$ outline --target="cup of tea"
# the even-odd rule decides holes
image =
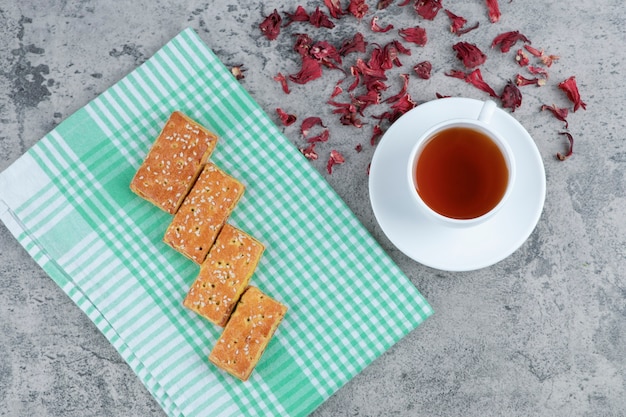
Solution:
[[[408,183],[416,204],[423,213],[432,218],[451,226],[464,227],[480,224],[494,215],[506,203],[515,181],[515,160],[511,148],[490,123],[496,107],[495,101],[487,100],[483,105],[477,119],[451,119],[438,124],[420,136],[412,149],[407,169]]]

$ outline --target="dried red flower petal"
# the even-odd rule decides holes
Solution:
[[[342,59],[335,47],[326,41],[319,41],[312,45],[309,51],[309,55],[321,62],[324,65],[331,68],[340,68],[330,61],[333,61],[337,64],[342,64]]]
[[[332,174],[332,167],[337,164],[341,164],[345,162],[345,159],[343,155],[339,152],[335,150],[331,150],[331,151],[327,164],[327,170],[329,174]]]
[[[531,43],[529,39],[518,31],[509,31],[496,36],[491,44],[491,49],[499,45],[501,52],[505,53],[509,51],[512,46],[519,40],[520,40],[526,43]]]
[[[479,28],[479,22],[476,22],[473,26],[462,29],[457,30],[456,34],[458,35],[456,36],[461,36],[471,31]]]
[[[383,28],[378,25],[377,20],[378,22],[378,18],[379,17],[375,16],[371,19],[370,26],[371,30],[374,32],[384,33],[389,31],[393,29],[393,25],[391,24]]]
[[[325,128],[325,127],[320,117],[309,117],[305,119],[304,119],[301,125],[301,133],[305,138],[308,134],[311,128],[317,125],[321,125],[320,126]]]
[[[318,159],[318,155],[315,151],[316,142],[313,143],[311,143],[305,148],[301,148],[299,149],[302,154],[309,160],[316,160]]]
[[[329,130],[325,129],[322,133],[316,136],[307,139],[307,142],[310,143],[327,142],[329,138]]]
[[[318,28],[322,27],[331,29],[335,27],[335,24],[329,20],[328,15],[324,12],[318,6],[314,12],[310,16],[309,22],[314,26]]]
[[[494,90],[483,80],[482,75],[480,69],[476,69],[468,74],[465,79],[466,81],[482,91],[487,92],[492,97],[498,97]]]
[[[276,81],[280,82],[282,89],[285,94],[289,94],[290,92],[286,77],[281,73],[279,72],[273,79]]]
[[[504,88],[500,98],[502,102],[502,106],[505,108],[510,108],[513,113],[516,108],[520,107],[522,103],[522,96],[521,92],[517,86],[513,81],[509,80],[507,84]]]
[[[294,22],[307,22],[311,19],[308,13],[302,6],[297,6],[295,13],[284,12],[286,19],[286,24],[283,26],[287,27]]]
[[[358,154],[359,153],[362,151],[362,146],[360,143],[355,146],[355,150]]]
[[[521,66],[527,66],[529,63],[529,59],[522,49],[518,49],[516,53],[515,61]]]
[[[581,99],[575,78],[573,75],[564,81],[558,84],[559,89],[565,92],[569,100],[574,103],[574,112],[578,110],[581,106],[586,111],[586,104]]]
[[[526,67],[530,73],[536,75],[540,75],[544,77],[547,80],[549,77],[547,70],[541,67],[538,67],[530,65]]]
[[[276,112],[277,112],[281,121],[285,126],[289,126],[294,123],[297,119],[295,115],[287,113],[280,108],[276,108]]]
[[[546,65],[547,67],[551,67],[555,60],[556,61],[560,59],[560,57],[555,55],[543,55],[542,57],[541,55],[541,60],[545,66]]]
[[[486,60],[486,55],[474,44],[466,42],[458,42],[452,47],[457,53],[457,58],[462,61],[466,68],[474,68],[478,66],[483,64]]]
[[[322,67],[320,62],[313,58],[308,56],[304,56],[302,60],[302,66],[300,71],[296,74],[289,75],[289,79],[293,82],[300,84],[304,84],[317,78],[321,77],[322,73]]]
[[[498,22],[501,16],[501,11],[500,13],[499,7],[498,0],[486,0],[486,5],[488,9],[488,13],[489,19],[492,23],[494,23]]]
[[[568,115],[568,109],[566,108],[558,108],[554,103],[552,106],[542,105],[541,107],[541,111],[545,110],[549,110],[557,119],[564,122],[565,123],[565,127],[567,130],[568,126],[568,123],[566,119]]]
[[[397,6],[401,7],[406,6],[410,4],[412,0],[405,0],[400,4]]]
[[[280,30],[282,19],[280,15],[275,8],[274,11],[269,15],[260,23],[259,27],[261,31],[265,36],[268,40],[272,40],[276,39],[280,32]]]
[[[364,36],[358,31],[351,40],[344,41],[339,51],[339,55],[344,56],[353,52],[358,52],[365,53],[367,44],[364,39]]]
[[[453,13],[449,10],[448,9],[444,9],[444,11],[447,15],[451,21],[450,31],[455,34],[467,23],[466,19]]]
[[[419,0],[415,3],[414,7],[418,15],[428,20],[434,20],[439,11],[442,7],[442,0]]]
[[[570,133],[566,132],[559,132],[560,135],[565,135],[567,138],[569,143],[569,147],[567,152],[564,154],[559,153],[561,152],[557,152],[556,156],[559,160],[564,161],[570,157],[571,157],[573,153],[573,149],[574,141],[573,137]]]
[[[324,3],[327,7],[331,16],[336,19],[337,19],[344,15],[346,13],[341,9],[340,0],[324,0]]]
[[[294,45],[294,50],[302,57],[308,56],[311,47],[314,41],[306,34],[297,34],[296,41]]]
[[[524,48],[535,57],[539,57],[543,56],[543,50],[539,50],[529,45],[524,45]]]
[[[428,61],[424,61],[415,65],[413,68],[417,75],[419,77],[423,79],[429,79],[431,75],[432,68],[432,64]]]
[[[542,86],[546,84],[546,79],[542,78],[536,78],[530,79],[526,78],[519,74],[517,74],[515,78],[515,84],[518,86],[522,86],[533,85]]]
[[[459,70],[451,70],[448,72],[443,74],[449,77],[456,78],[464,80],[466,80],[467,76],[468,75],[464,72]]]
[[[408,88],[409,78],[409,74],[399,74],[401,75],[399,76],[403,78],[403,85],[400,91],[396,94],[384,100],[384,103],[393,103],[399,100],[406,94]]]
[[[398,101],[391,106],[394,111],[399,112],[403,114],[416,107],[417,103],[413,100],[409,94],[405,94],[405,95],[401,97]]]
[[[334,98],[335,97],[343,92],[343,88],[339,85],[341,84],[343,80],[339,80],[335,86],[331,95],[330,98]]]
[[[373,128],[372,137],[371,135],[370,142],[371,146],[375,146],[378,140],[382,137],[383,133],[383,132],[379,124],[375,124]]]
[[[357,128],[361,128],[363,125],[362,121],[358,118],[356,113],[344,113],[340,118],[340,123],[344,125],[349,125],[353,126]]]
[[[404,28],[399,30],[399,33],[405,41],[414,43],[420,46],[424,46],[427,42],[427,36],[426,29],[421,27],[417,26],[410,28]]]
[[[349,5],[347,10],[352,14],[358,19],[362,19],[369,9],[369,7],[365,2],[365,0],[350,0]]]
[[[230,70],[233,75],[237,80],[241,80],[245,78],[244,74],[242,73],[248,70],[244,68],[242,63],[241,65],[236,65],[232,66]]]
[[[377,9],[380,10],[386,9],[392,2],[393,4],[393,0],[380,0],[377,5]]]
[[[440,99],[444,98],[448,98],[452,96],[448,95],[444,95],[437,92],[435,94],[436,98]]]
[[[358,111],[361,116],[363,116],[363,111],[369,106],[373,104],[380,104],[380,93],[376,91],[372,90],[368,90],[365,94],[358,96],[354,98],[353,102]]]

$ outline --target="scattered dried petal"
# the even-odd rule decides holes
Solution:
[[[296,41],[294,45],[294,50],[302,57],[308,56],[311,47],[314,41],[306,34],[297,34]]]
[[[328,15],[324,12],[318,6],[314,12],[310,16],[309,22],[314,26],[318,28],[322,27],[331,29],[335,27],[335,24],[329,20]]]
[[[458,35],[456,36],[461,36],[471,31],[479,28],[479,22],[476,22],[473,26],[462,29],[457,30],[456,34]]]
[[[293,14],[288,12],[283,12],[285,15],[287,23],[283,26],[287,27],[294,22],[307,22],[310,20],[310,16],[302,6],[297,6],[296,10]]]
[[[416,107],[417,103],[413,100],[409,94],[405,94],[405,95],[401,97],[398,101],[391,106],[393,110],[400,113],[401,115]]]
[[[415,3],[414,7],[418,15],[428,20],[434,20],[439,11],[442,7],[442,0],[419,0]]]
[[[474,70],[468,74],[467,74],[462,71],[455,70],[445,73],[446,76],[460,79],[487,93],[492,97],[499,97],[494,90],[484,79],[479,67]]]
[[[329,130],[325,129],[321,134],[307,139],[307,142],[310,143],[327,142],[329,138]]]
[[[517,63],[521,66],[527,66],[529,63],[529,59],[525,52],[521,49],[518,49],[516,55],[515,59]]]
[[[518,31],[510,31],[501,34],[495,37],[491,45],[491,49],[499,45],[501,52],[505,53],[509,51],[512,46],[519,40],[520,40],[526,43],[531,43],[529,39]]]
[[[555,55],[545,55],[541,56],[541,60],[545,66],[546,65],[547,67],[551,67],[552,64],[559,59],[560,59],[560,57]]]
[[[449,95],[444,95],[437,92],[435,94],[437,99],[448,98],[452,96]]]
[[[527,68],[530,73],[535,75],[539,75],[543,76],[546,80],[549,78],[549,75],[546,69],[539,67],[529,65]]]
[[[578,110],[581,106],[586,111],[586,104],[581,99],[575,78],[573,75],[564,81],[558,84],[559,88],[566,93],[568,99],[574,103],[574,112]]]
[[[334,98],[335,97],[343,92],[343,88],[339,85],[341,84],[343,80],[339,80],[335,86],[332,93],[330,98]]]
[[[290,92],[286,77],[281,73],[279,72],[274,78],[274,80],[280,82],[282,89],[285,94],[289,94]]]
[[[460,16],[456,15],[447,9],[444,9],[444,11],[447,15],[451,21],[450,32],[456,34],[458,30],[459,30],[467,23],[466,19]]]
[[[480,69],[476,69],[468,74],[458,70],[452,70],[444,75],[464,80],[480,90],[488,93],[492,97],[497,98],[499,97],[491,87],[483,80],[482,75]]]
[[[400,75],[403,79],[403,85],[401,89],[396,95],[389,97],[383,101],[385,102],[383,103],[393,103],[399,100],[406,94],[408,88],[409,78],[409,74],[400,74]]]
[[[522,96],[521,92],[517,86],[513,81],[509,80],[507,84],[504,88],[502,94],[500,98],[502,102],[502,106],[505,108],[510,108],[513,113],[516,108],[520,107],[522,103]]]
[[[300,151],[307,159],[312,160],[316,160],[318,159],[318,155],[315,151],[316,142],[312,143],[311,143],[305,148],[301,148],[299,149]]]
[[[231,72],[233,75],[237,80],[241,80],[245,78],[244,74],[242,73],[248,70],[244,68],[242,63],[241,65],[235,65],[231,67]]]
[[[337,19],[344,15],[346,13],[341,9],[340,0],[324,0],[324,3],[327,7],[331,16],[336,19]]]
[[[478,66],[483,64],[486,60],[486,55],[474,44],[466,42],[458,42],[457,44],[453,45],[453,49],[457,52],[457,58],[462,61],[466,68],[474,68]]]
[[[302,62],[302,67],[300,71],[296,74],[289,75],[289,79],[294,82],[300,84],[304,84],[317,78],[321,77],[322,73],[322,67],[320,62],[313,58],[308,56],[304,56]]]
[[[378,18],[379,17],[375,16],[371,19],[370,26],[371,30],[374,32],[384,33],[389,31],[394,28],[392,24],[390,24],[383,28],[378,25],[377,20],[378,22]]]
[[[415,65],[413,68],[417,75],[419,77],[423,79],[429,79],[431,75],[432,68],[432,64],[428,61],[424,61]]]
[[[501,11],[500,13],[499,7],[498,0],[486,0],[486,4],[488,9],[488,13],[489,19],[492,23],[494,23],[498,22],[501,16]]]
[[[373,128],[372,137],[371,135],[370,142],[371,146],[375,146],[378,141],[382,136],[383,132],[379,124],[375,124]]]
[[[545,110],[549,110],[557,119],[564,122],[565,123],[565,127],[567,130],[568,126],[568,123],[566,119],[568,115],[568,109],[566,108],[558,108],[554,103],[552,106],[542,105],[541,107],[541,111]]]
[[[280,28],[282,20],[281,16],[275,8],[274,11],[263,20],[259,26],[260,30],[265,36],[268,40],[272,40],[276,39],[280,32]]]
[[[342,65],[342,59],[335,47],[328,42],[324,41],[320,41],[312,45],[309,51],[309,55],[317,60],[324,65],[331,68],[339,68],[335,64]]]
[[[355,146],[355,150],[358,154],[359,153],[362,151],[362,146],[360,143]]]
[[[337,164],[341,164],[345,162],[345,159],[341,153],[335,150],[331,150],[331,151],[327,164],[327,170],[329,174],[332,174],[332,167]]]
[[[571,157],[573,153],[573,149],[574,141],[573,137],[570,133],[566,132],[559,132],[560,135],[565,135],[567,138],[569,142],[569,146],[568,151],[564,154],[559,153],[561,152],[557,152],[556,156],[559,160],[564,161],[570,157]]]
[[[539,57],[543,56],[543,50],[539,50],[529,45],[524,45],[524,48],[535,57]]]
[[[365,0],[350,0],[349,6],[348,7],[348,11],[352,14],[358,19],[362,19],[367,12],[369,8],[369,7],[365,2]]]
[[[295,115],[287,113],[280,108],[276,108],[276,112],[277,112],[283,125],[288,126],[289,126],[294,123],[297,119]]]
[[[466,76],[466,81],[482,91],[487,92],[492,97],[498,97],[494,90],[483,80],[482,75],[480,69],[476,69]]]
[[[365,53],[367,44],[364,39],[363,35],[358,31],[351,40],[344,41],[339,51],[339,55],[344,56],[353,52],[358,52]]]
[[[420,46],[424,46],[427,42],[427,34],[425,29],[418,26],[414,27],[401,29],[400,28],[399,33],[405,41],[414,43]]]
[[[301,133],[305,138],[308,134],[311,128],[317,125],[321,125],[320,126],[325,128],[327,126],[324,126],[322,121],[321,118],[317,117],[309,117],[305,119],[304,119],[301,125]]]
[[[542,86],[546,84],[546,79],[544,78],[536,78],[530,79],[526,78],[519,74],[517,74],[515,78],[515,84],[518,86],[522,86],[533,85]]]

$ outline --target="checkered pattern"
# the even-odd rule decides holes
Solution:
[[[429,305],[322,178],[286,138],[192,30],[182,32],[142,66],[55,128],[0,176],[0,217],[30,254],[102,331],[170,416],[221,415],[307,415],[347,381],[433,313]],[[172,217],[131,193],[129,182],[168,116],[178,108],[220,136],[212,161],[246,185],[246,192],[228,221],[264,242],[267,248],[251,282],[290,308],[249,382],[243,383],[216,369],[206,358],[222,330],[182,307],[182,300],[198,272],[198,266],[166,246],[161,239]]]

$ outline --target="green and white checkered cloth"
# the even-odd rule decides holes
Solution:
[[[278,129],[192,29],[185,30],[140,67],[59,125],[0,175],[0,218],[36,261],[101,330],[170,416],[223,415],[306,415],[431,314],[431,308],[417,290],[379,246],[328,184]],[[200,268],[161,242],[171,216],[130,192],[129,182],[170,114],[177,108],[221,136],[211,160],[246,185],[246,190],[229,221],[262,241],[267,248],[251,282],[290,308],[249,381],[244,384],[210,364],[206,358],[222,330],[183,307],[181,302]]]

